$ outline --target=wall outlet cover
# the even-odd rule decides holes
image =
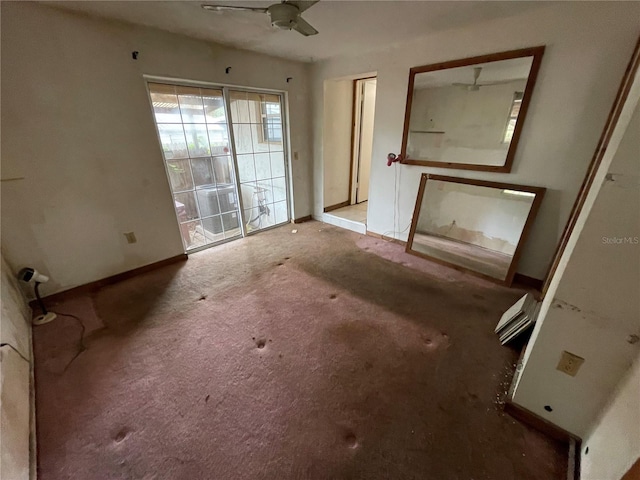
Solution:
[[[132,244],[137,242],[136,236],[135,236],[134,232],[125,232],[124,235],[127,241],[127,243]]]
[[[580,367],[584,362],[584,358],[578,356],[567,351],[563,351],[559,362],[556,369],[571,376],[576,376]]]

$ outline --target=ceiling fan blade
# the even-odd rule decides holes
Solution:
[[[215,11],[249,11],[261,13],[267,13],[267,8],[251,7],[233,6],[227,5],[223,5],[201,4],[202,8],[206,10]]]
[[[301,17],[299,16],[296,21],[296,25],[293,29],[306,36],[310,36],[320,33],[316,29],[307,22]]]
[[[478,91],[483,85],[479,84],[459,83],[452,83],[451,85],[455,87],[458,87],[463,88],[468,91]]]
[[[308,9],[319,1],[320,0],[286,0],[282,3],[285,3],[293,5],[297,7],[300,13],[301,13]]]
[[[490,82],[486,82],[478,83],[478,85],[484,86],[497,85],[506,84],[514,82],[520,80],[527,80],[525,79],[510,79],[508,80],[502,80]]]

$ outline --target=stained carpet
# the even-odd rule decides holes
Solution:
[[[36,368],[38,470],[40,480],[88,479],[283,479],[515,479],[561,479],[566,475],[567,448],[507,416],[501,409],[519,351],[501,346],[492,330],[501,314],[523,294],[406,254],[401,246],[315,222],[279,228],[192,255],[189,260],[129,279],[88,294],[70,297],[51,306],[51,310],[76,316],[86,328],[82,344],[78,319],[66,316],[34,329]]]

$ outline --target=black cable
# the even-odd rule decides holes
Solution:
[[[72,318],[76,320],[80,326],[81,330],[81,334],[79,340],[79,347],[76,353],[66,366],[64,370],[66,371],[71,364],[81,353],[87,349],[86,345],[84,343],[85,327],[83,323],[80,318],[74,315],[65,313],[56,312],[57,315],[64,316]],[[12,345],[8,343],[0,343],[0,348],[6,346],[10,347],[13,350],[24,360],[28,363],[31,363],[29,359],[24,356],[21,352]],[[44,310],[46,315],[46,310],[42,309]]]
[[[64,316],[72,318],[76,320],[80,326],[81,330],[81,333],[78,344],[79,346],[78,350],[74,356],[71,359],[64,369],[65,372],[74,360],[79,357],[79,355],[87,349],[86,345],[84,343],[84,337],[86,329],[83,323],[80,318],[74,315],[66,313],[56,312],[55,313],[60,316]]]
[[[21,352],[12,345],[8,343],[0,343],[0,348],[6,346],[10,347],[13,350],[24,360],[28,363],[30,364],[31,363],[29,359],[24,356]]]
[[[43,315],[46,315],[48,312],[41,297],[39,292],[39,288],[40,282],[35,282],[35,286],[34,289],[37,300],[41,309]]]

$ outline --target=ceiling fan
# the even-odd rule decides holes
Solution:
[[[280,3],[273,4],[265,8],[228,5],[202,4],[202,8],[206,10],[222,12],[223,11],[248,11],[269,14],[272,26],[276,27],[283,30],[295,30],[305,36],[310,36],[320,33],[301,17],[301,13],[305,11],[319,1],[317,0],[285,0]]]
[[[478,80],[482,71],[483,67],[474,67],[474,76],[473,83],[454,83],[451,85],[455,86],[462,87],[469,91],[478,91],[481,87],[485,86],[496,85],[507,83],[514,81],[514,79],[510,79],[499,81],[479,83],[478,84]]]

